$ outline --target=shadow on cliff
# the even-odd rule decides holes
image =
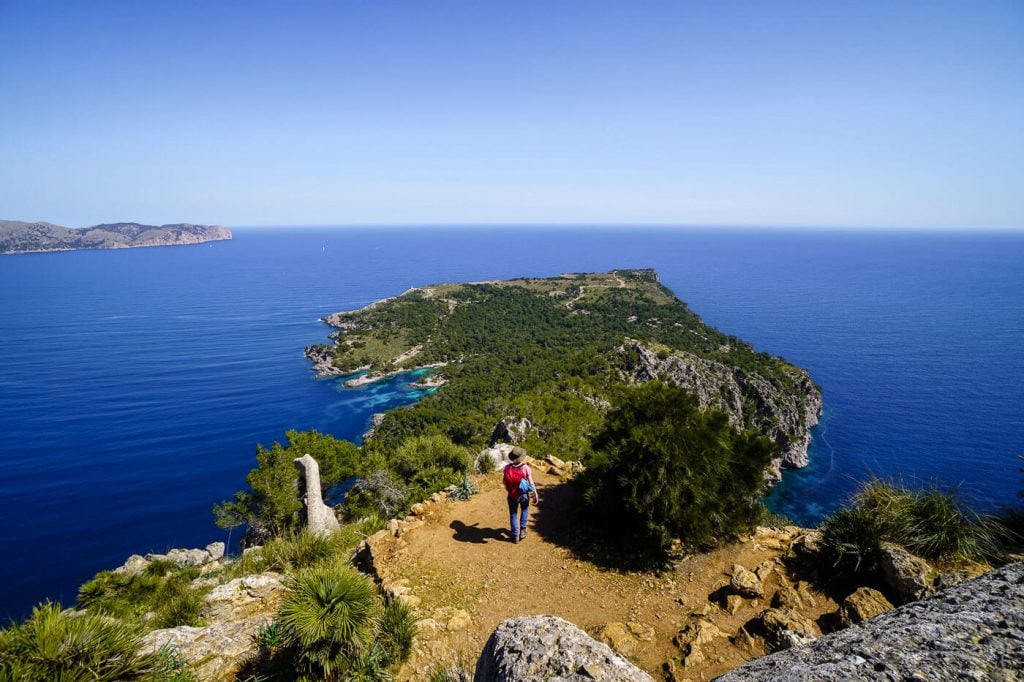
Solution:
[[[662,567],[662,563],[632,551],[618,549],[608,538],[606,534],[581,512],[578,485],[573,481],[551,485],[540,486],[538,490],[540,497],[539,505],[531,505],[531,528],[544,541],[569,550],[576,558],[588,561],[602,568],[626,571],[647,570]]]

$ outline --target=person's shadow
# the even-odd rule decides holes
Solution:
[[[499,540],[503,541],[508,539],[507,531],[498,529],[488,528],[479,528],[478,524],[468,525],[458,519],[451,522],[449,527],[455,531],[453,537],[456,541],[473,543],[484,544],[489,540]]]

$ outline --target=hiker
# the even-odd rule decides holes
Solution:
[[[527,453],[523,448],[517,446],[513,448],[509,455],[510,463],[504,468],[503,479],[506,490],[510,517],[512,542],[517,543],[526,537],[529,504],[531,495],[535,504],[539,502],[539,498],[530,468],[524,461]]]

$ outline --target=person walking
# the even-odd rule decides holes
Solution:
[[[503,470],[503,481],[506,489],[510,519],[512,542],[517,543],[526,537],[529,512],[529,507],[531,496],[535,504],[539,502],[539,498],[529,465],[525,464],[526,452],[523,448],[515,446],[509,454],[510,463]]]

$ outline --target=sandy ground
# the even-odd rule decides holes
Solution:
[[[751,569],[767,561],[783,572],[780,549],[750,540],[725,546],[710,553],[684,558],[662,573],[623,571],[612,565],[612,557],[604,556],[598,544],[581,550],[580,534],[573,520],[574,486],[533,467],[541,502],[532,507],[528,536],[516,545],[509,540],[507,507],[499,473],[486,476],[475,482],[482,491],[465,502],[445,501],[428,505],[422,526],[416,523],[397,538],[390,534],[375,543],[376,569],[385,586],[397,585],[415,604],[422,621],[413,657],[400,673],[400,679],[421,679],[432,665],[460,665],[471,671],[489,635],[501,621],[513,616],[540,614],[557,615],[598,637],[606,623],[633,623],[637,637],[628,637],[619,649],[657,679],[663,679],[663,663],[683,653],[672,641],[680,629],[702,616],[716,625],[725,635],[703,646],[704,661],[685,667],[685,679],[708,679],[765,652],[745,637],[731,641],[743,625],[768,606],[771,588],[779,586],[777,572],[765,579],[769,597],[744,601],[735,614],[723,609],[730,568],[737,563]],[[817,602],[809,616],[816,618],[836,609],[836,604],[819,592]]]

